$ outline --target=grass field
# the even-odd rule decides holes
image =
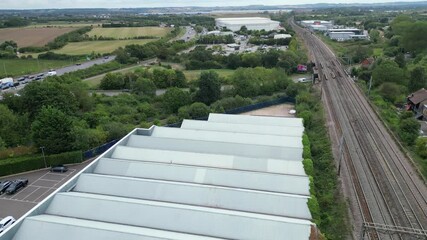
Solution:
[[[89,54],[93,52],[98,53],[110,53],[117,49],[117,48],[132,44],[138,44],[142,45],[154,40],[156,39],[143,39],[139,40],[135,39],[136,40],[123,40],[101,41],[77,42],[69,43],[61,49],[53,51],[56,53],[74,55],[80,55]]]
[[[37,73],[51,69],[53,69],[73,64],[69,61],[48,60],[26,59],[0,59],[0,76],[17,76],[35,73]]]
[[[57,37],[71,31],[76,30],[76,28],[65,27],[63,28],[10,28],[0,29],[0,42],[11,40],[15,41],[18,45],[18,47],[37,46],[43,46],[49,42],[53,41]]]
[[[200,77],[200,73],[203,71],[209,71],[207,70],[187,70],[183,71],[188,81],[191,81],[196,80]],[[216,72],[217,72],[220,77],[226,77],[224,78],[231,76],[234,72],[234,70],[228,69],[211,69]]]
[[[121,28],[95,28],[91,30],[88,34],[90,36],[99,36],[115,38],[116,39],[129,38],[141,36],[146,36],[163,37],[170,33],[172,29],[171,28],[153,27],[125,27]]]

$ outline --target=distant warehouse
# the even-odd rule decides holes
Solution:
[[[275,30],[279,28],[279,23],[278,21],[274,21],[268,18],[254,17],[249,17],[245,18],[219,18],[215,19],[217,28],[224,28],[224,27],[231,30],[232,31],[236,31],[240,30],[242,26],[246,26],[248,30],[263,30],[270,31]]]

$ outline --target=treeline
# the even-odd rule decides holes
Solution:
[[[28,19],[19,17],[12,17],[1,20],[0,21],[0,28],[4,28],[21,27],[26,26],[30,24],[30,22]]]
[[[117,49],[114,53],[117,55],[116,60],[122,63],[129,63],[136,62],[139,60],[143,60],[156,57],[160,59],[168,59],[172,57],[177,55],[177,53],[188,48],[194,44],[193,42],[178,41],[170,42],[163,40],[158,41],[152,42],[142,45],[135,45],[137,44],[128,45],[124,48]]]
[[[287,73],[291,73],[296,72],[297,65],[306,63],[307,59],[305,55],[300,51],[288,51],[270,50],[266,52],[243,53],[239,54],[231,54],[227,56],[212,53],[215,51],[201,47],[196,47],[194,50],[186,54],[181,54],[178,61],[185,63],[186,69],[218,69],[222,68],[235,69],[242,67],[246,68],[262,66],[268,68],[272,68],[277,67],[285,69]]]
[[[51,154],[79,150],[86,150],[114,139],[121,138],[133,128],[138,126],[146,127],[152,124],[164,124],[176,122],[185,117],[195,118],[206,116],[210,111],[220,112],[254,102],[244,97],[255,97],[260,94],[271,95],[275,92],[283,92],[294,97],[296,87],[281,69],[270,69],[258,68],[248,70],[255,78],[248,79],[245,85],[244,69],[236,70],[236,75],[232,77],[233,89],[221,92],[221,80],[216,72],[203,72],[195,86],[185,90],[175,87],[169,87],[163,96],[156,96],[155,91],[164,84],[168,86],[183,86],[182,80],[178,80],[180,73],[174,71],[176,77],[169,79],[164,76],[173,75],[171,70],[163,70],[150,73],[143,69],[124,75],[123,81],[127,81],[131,89],[130,93],[112,97],[96,94],[89,94],[87,85],[72,73],[61,76],[49,77],[43,81],[30,83],[21,91],[20,95],[6,94],[0,104],[0,149],[22,145],[24,146],[45,147],[46,153]],[[269,100],[270,96],[262,99]]]
[[[9,58],[7,59],[13,58],[17,58],[16,52],[18,47],[16,42],[12,41],[6,41],[0,44],[0,58]]]
[[[145,91],[147,90],[143,88],[152,89],[152,88],[163,89],[174,87],[182,88],[187,87],[186,77],[183,72],[179,70],[167,69],[160,68],[156,68],[153,70],[143,69],[139,69],[133,73],[121,74],[123,73],[109,73],[104,76],[100,83],[99,88],[105,90],[114,90],[129,89],[134,92],[141,90]],[[152,82],[144,81],[140,79],[150,80]]]
[[[214,18],[206,16],[196,16],[180,15],[173,14],[169,15],[158,15],[136,16],[121,16],[118,18],[113,17],[110,23],[101,24],[102,26],[107,28],[112,27],[135,27],[154,26],[158,26],[161,24],[165,24],[179,26],[187,26],[191,24],[199,25],[205,27],[209,29],[213,29],[215,25]]]
[[[278,39],[270,38],[265,39],[257,37],[252,37],[254,38],[250,38],[248,42],[255,45],[265,45],[272,46],[276,45],[281,46],[287,46],[291,42],[291,38]]]
[[[220,35],[216,35],[211,34],[207,35],[204,35],[198,38],[197,43],[202,44],[226,44],[235,43],[233,36],[234,35],[224,35],[226,36]]]
[[[88,35],[85,34],[92,30],[92,27],[88,26],[87,26],[64,34],[56,38],[51,42],[47,43],[44,47],[27,47],[19,48],[19,52],[23,53],[28,52],[40,52],[58,49],[63,47],[64,46],[69,42],[76,42],[85,41],[89,39]]]

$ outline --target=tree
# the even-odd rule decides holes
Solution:
[[[399,98],[402,93],[402,86],[399,85],[395,83],[390,82],[386,82],[379,86],[379,92],[384,99],[392,103],[395,103]]]
[[[32,124],[32,135],[34,143],[38,147],[45,147],[44,151],[49,154],[65,152],[72,150],[72,147],[75,140],[73,133],[73,124],[72,119],[63,112],[57,108],[49,106],[43,106],[39,113]]]
[[[103,78],[101,81],[100,86],[101,89],[106,90],[119,90],[124,88],[125,84],[125,82],[123,74],[119,73],[107,73]]]
[[[10,111],[8,107],[0,104],[0,135],[5,146],[10,147],[25,143],[27,139],[28,131],[28,122],[25,116],[19,116]]]
[[[173,88],[168,88],[163,96],[163,104],[164,106],[169,112],[176,113],[180,107],[187,105],[191,103],[191,99],[189,93],[175,87],[171,87]]]
[[[400,68],[404,68],[406,63],[405,64],[405,59],[404,54],[400,52],[401,53],[398,53],[395,57],[394,61],[397,63]]]
[[[369,34],[371,41],[375,42],[373,43],[378,43],[380,39],[380,34],[378,30],[372,29],[369,33]]]
[[[107,137],[107,133],[103,130],[100,128],[94,129],[90,129],[82,127],[74,127],[73,132],[74,137],[75,135],[75,140],[73,144],[72,143],[73,149],[84,150],[82,151],[88,150],[103,144],[106,142]]]
[[[412,146],[419,135],[420,125],[420,124],[415,118],[411,117],[412,118],[407,118],[400,121],[399,128],[399,135],[402,140],[406,145],[411,146]]]
[[[60,110],[68,115],[75,115],[78,109],[79,104],[77,100],[75,95],[72,93],[67,85],[56,82],[46,80],[42,82],[34,82],[29,84],[21,91],[21,95],[23,107],[23,111],[29,114],[30,119],[33,119],[43,106],[51,106],[55,108]]]
[[[197,100],[204,103],[208,105],[216,101],[220,98],[221,90],[221,83],[219,77],[219,75],[214,71],[202,71],[199,80],[199,91],[198,91],[196,96]]]
[[[156,94],[156,87],[152,80],[145,78],[141,77],[136,80],[136,81],[132,86],[132,92],[136,94],[150,97],[154,97]]]
[[[208,115],[210,111],[209,107],[203,103],[199,102],[195,102],[189,106],[184,106],[178,109],[178,116],[182,119],[195,119],[208,116]]]
[[[393,82],[401,85],[405,85],[404,72],[403,70],[399,68],[396,62],[388,60],[383,60],[379,65],[375,67],[372,74],[373,80],[373,85],[378,86],[385,82]]]
[[[425,71],[423,67],[419,66],[416,66],[410,73],[410,77],[408,87],[409,91],[412,92],[416,91],[424,87],[427,87],[427,83],[426,81],[427,79],[425,75]]]

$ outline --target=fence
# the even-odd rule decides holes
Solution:
[[[280,104],[287,103],[294,103],[296,102],[295,98],[289,97],[281,97],[281,98],[249,105],[232,109],[225,111],[226,114],[238,114],[255,110]],[[178,128],[182,125],[182,121],[179,122],[166,125],[168,127],[174,127]],[[196,120],[208,120],[208,116],[204,116],[204,117],[197,118]]]
[[[84,152],[83,155],[83,159],[88,160],[86,159],[92,158],[105,152],[106,151],[116,143],[120,140],[114,140],[97,147]]]

